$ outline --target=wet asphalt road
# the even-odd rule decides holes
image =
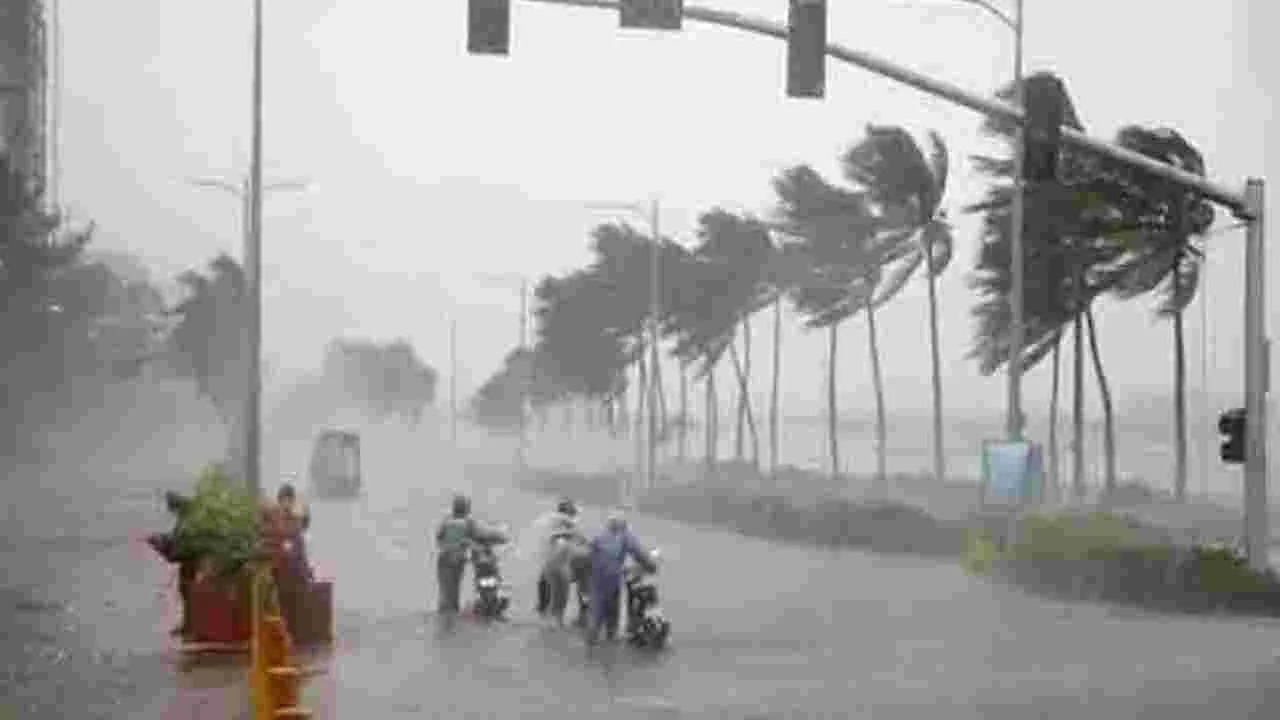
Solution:
[[[574,633],[544,627],[530,617],[534,567],[516,554],[506,555],[504,568],[517,593],[513,624],[442,626],[428,611],[435,601],[428,537],[453,488],[472,491],[478,515],[522,530],[550,501],[507,489],[506,455],[454,463],[428,462],[432,444],[398,429],[365,433],[367,495],[357,503],[315,503],[311,553],[320,572],[336,577],[338,643],[332,653],[308,660],[324,672],[309,683],[304,700],[321,717],[577,718],[608,712],[615,718],[748,717],[987,718],[1273,718],[1280,710],[1280,624],[1161,618],[1102,607],[1049,603],[973,579],[949,564],[774,544],[644,517],[634,519],[637,533],[663,550],[662,588],[675,628],[672,650],[656,658],[613,646],[589,651]],[[173,622],[171,572],[129,537],[167,523],[156,505],[156,484],[122,477],[116,485],[75,493],[32,487],[18,513],[11,499],[8,539],[0,551],[5,582],[4,708],[14,717],[228,718],[243,706],[242,670],[234,666],[183,669],[164,633]],[[586,512],[588,523],[599,522],[599,511]]]

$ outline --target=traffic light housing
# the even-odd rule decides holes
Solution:
[[[825,80],[827,33],[827,0],[790,0],[788,19],[787,54],[787,74],[786,95],[791,98],[822,99],[825,95]]]
[[[1234,408],[1221,413],[1218,424],[1219,433],[1225,437],[1220,449],[1220,455],[1222,462],[1230,464],[1241,464],[1245,462],[1246,454],[1246,411],[1242,408]]]
[[[511,10],[511,0],[468,0],[468,21],[467,50],[469,54],[505,56],[509,54],[510,44]]]
[[[1068,98],[1064,84],[1058,77],[1050,73],[1037,73],[1026,78],[1023,83],[1023,104],[1025,115],[1023,151],[1023,178],[1035,182],[1056,181],[1061,143],[1061,128],[1066,118]]]
[[[683,0],[621,0],[619,7],[619,22],[621,28],[638,29],[667,30],[673,31],[682,29],[683,9]]]

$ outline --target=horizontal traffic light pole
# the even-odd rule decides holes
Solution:
[[[857,50],[835,43],[826,43],[826,55],[991,117],[1025,123],[1025,116],[1020,108],[995,98],[980,97],[946,81],[934,79],[864,51]],[[1207,179],[1064,126],[1061,133],[1064,142],[1133,166],[1197,192],[1231,210],[1236,217],[1243,220],[1254,220],[1256,212],[1246,200],[1244,193],[1222,186]],[[698,6],[685,5],[683,9],[683,17],[709,24],[732,28],[785,40],[788,36],[788,28],[783,24],[739,13]],[[619,10],[622,4],[617,0],[519,0],[525,3]]]

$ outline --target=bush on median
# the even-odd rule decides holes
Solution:
[[[1280,615],[1280,579],[1273,573],[1255,573],[1233,549],[1177,546],[1162,531],[1116,515],[1101,512],[1086,514],[1034,515],[1020,519],[1013,542],[988,527],[971,535],[963,563],[972,573],[991,574],[1031,591],[1056,597],[1120,603],[1167,611],[1188,612],[1220,611],[1250,614]]]

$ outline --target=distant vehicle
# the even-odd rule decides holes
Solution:
[[[312,495],[317,498],[340,499],[359,497],[362,485],[359,435],[350,431],[326,430],[319,435],[314,442],[309,471]]]

